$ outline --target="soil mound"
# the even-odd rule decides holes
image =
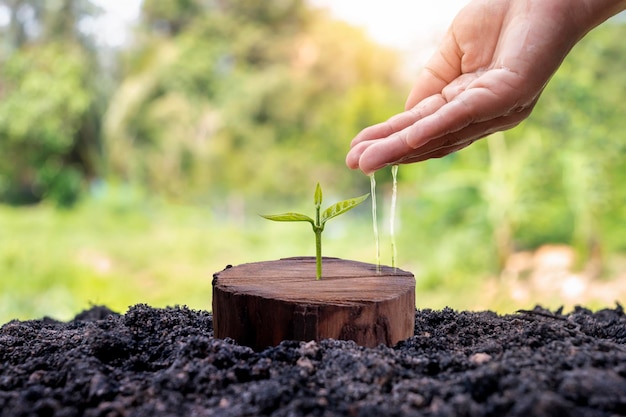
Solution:
[[[567,315],[538,308],[500,317],[496,313],[417,310],[414,336],[394,347],[362,348],[350,341],[324,340],[319,343],[283,341],[279,346],[257,352],[228,340],[214,339],[211,313],[180,307],[157,309],[137,304],[122,315],[100,306],[91,308],[67,323],[48,319],[10,322],[0,327],[0,416],[126,416],[131,417],[186,416],[522,416],[605,416],[626,415],[626,316],[621,306],[594,312],[579,307]]]

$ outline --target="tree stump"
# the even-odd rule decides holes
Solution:
[[[390,346],[413,335],[415,315],[415,279],[411,273],[395,268],[381,266],[379,272],[376,265],[333,258],[323,258],[323,272],[321,280],[315,280],[315,257],[296,257],[271,261],[252,263],[227,268],[213,276],[213,323],[215,337],[222,338],[228,337],[243,345],[249,346],[258,351],[270,346],[275,346],[284,340],[316,341],[327,338],[351,340],[362,346],[373,347],[382,344]]]

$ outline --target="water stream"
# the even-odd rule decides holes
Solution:
[[[392,192],[391,201],[390,224],[391,247],[392,251],[391,266],[396,269],[396,263],[397,251],[395,233],[395,220],[396,216],[397,196],[397,181],[398,165],[392,165],[391,169],[392,177]]]
[[[378,228],[377,215],[376,190],[376,184],[375,175],[373,172],[370,176],[371,193],[372,209],[373,228],[376,247],[377,272],[380,273],[381,260],[380,259],[380,245]]]
[[[392,165],[391,169],[392,179],[392,188],[390,216],[391,256],[391,266],[396,269],[397,248],[396,244],[395,229],[396,210],[397,202],[397,183],[398,165]],[[370,176],[372,208],[372,217],[373,229],[376,247],[377,272],[380,272],[381,267],[380,244],[380,240],[378,227],[377,214],[376,182],[374,172]]]

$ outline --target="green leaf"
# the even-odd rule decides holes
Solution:
[[[290,222],[305,221],[314,224],[314,221],[308,216],[302,214],[291,212],[279,214],[271,215],[261,215],[263,218],[274,221]]]
[[[367,199],[369,195],[369,193],[362,196],[351,199],[345,200],[337,203],[327,208],[322,214],[321,223],[323,224],[330,219],[346,212],[350,210],[358,205]]]
[[[319,208],[321,206],[322,202],[322,190],[320,185],[319,182],[318,182],[316,186],[314,197],[314,204],[316,208]]]

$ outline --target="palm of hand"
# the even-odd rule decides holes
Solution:
[[[401,163],[410,163],[444,156],[463,148],[477,140],[494,132],[510,128],[518,124],[530,114],[543,88],[573,44],[572,36],[563,36],[562,11],[547,7],[546,2],[521,2],[522,6],[512,6],[513,1],[475,1],[460,13],[453,23],[437,54],[433,56],[419,76],[407,100],[405,111],[380,124],[365,129],[353,140],[346,161],[348,166],[370,173],[386,165]]]

